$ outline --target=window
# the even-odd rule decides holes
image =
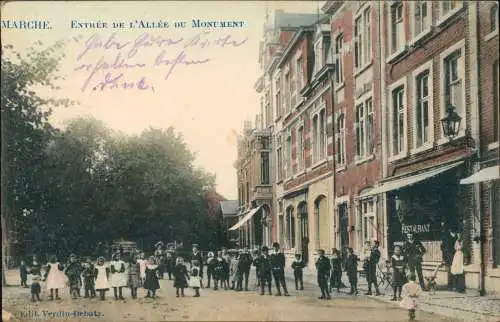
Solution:
[[[413,24],[414,22],[413,29],[414,27],[413,33],[413,37],[416,37],[430,28],[430,3],[427,1],[413,1],[414,11],[414,17]]]
[[[283,112],[282,113],[283,105],[282,107],[281,88],[280,79],[279,77],[276,81],[275,88],[276,92],[275,96],[276,110],[276,118],[280,117],[281,116]]]
[[[271,98],[270,91],[268,90],[265,95],[265,119],[266,117],[265,123],[266,127],[271,125],[272,120],[271,119],[272,112],[271,107]]]
[[[304,153],[304,128],[302,125],[298,128],[297,135],[297,144],[296,148],[297,162],[297,170],[302,170],[304,167],[305,162]]]
[[[261,184],[269,184],[269,152],[261,152]]]
[[[341,35],[340,35],[336,38],[335,45],[335,66],[336,64],[335,73],[335,80],[337,84],[342,84],[344,80],[343,79],[343,43],[344,41],[342,33]]]
[[[286,178],[287,178],[291,177],[293,169],[292,164],[292,143],[291,136],[288,136],[286,142],[286,159],[287,157],[286,164]]]
[[[398,2],[391,6],[391,53],[395,53],[404,49],[405,41],[404,29],[403,10],[403,2]]]
[[[276,152],[277,162],[277,167],[276,171],[277,175],[277,180],[279,181],[283,179],[283,160],[282,141],[281,136],[279,136],[277,140],[277,147]]]
[[[451,105],[455,106],[457,113],[465,119],[465,110],[463,104],[464,93],[463,82],[461,67],[461,50],[458,50],[445,58],[444,63],[444,86],[444,99],[445,97],[444,107]]]
[[[490,10],[490,32],[494,32],[498,30],[499,17],[498,14],[498,5],[494,4]]]
[[[302,57],[299,57],[296,62],[296,70],[297,90],[299,91],[302,89],[304,80],[303,77],[303,66]]]
[[[369,199],[361,201],[359,205],[360,209],[359,210],[361,214],[362,222],[362,241],[363,243],[367,241],[373,241],[377,239],[377,228],[376,217],[375,204],[373,199]]]
[[[321,111],[313,116],[313,162],[318,162],[326,158],[326,110],[322,109]]]
[[[345,163],[345,121],[344,116],[342,113],[337,119],[337,127],[336,125],[337,131],[337,164],[340,165],[344,165]]]
[[[415,110],[416,126],[415,130],[416,132],[416,139],[415,143],[416,147],[419,147],[430,141],[429,132],[430,134],[429,123],[429,119],[430,115],[429,110],[429,70],[426,70],[417,76],[416,81],[416,112]]]
[[[444,16],[455,10],[456,10],[462,6],[461,1],[459,0],[453,0],[449,1],[440,1],[441,7],[441,16]]]
[[[362,51],[362,37],[363,39],[361,32],[362,25],[362,21],[361,17],[360,17],[355,20],[355,67],[359,69],[362,65],[362,61],[361,57]]]
[[[290,110],[290,93],[291,95],[290,88],[290,75],[288,71],[285,75],[284,84],[284,98],[285,100],[284,105],[284,109],[285,113],[288,113]]]
[[[374,122],[373,113],[372,100],[373,99],[369,98],[356,106],[356,121],[355,125],[356,131],[356,154],[358,159],[368,156],[372,151],[373,129],[373,120]]]
[[[313,118],[312,124],[313,134],[312,132],[313,138],[313,162],[317,162],[318,158],[318,129],[318,119],[319,119],[318,115],[314,115]]]
[[[260,140],[261,144],[261,148],[262,150],[266,150],[270,149],[270,145],[269,138],[267,137],[261,137]]]
[[[494,110],[493,118],[493,122],[494,142],[498,142],[499,140],[499,135],[498,131],[499,127],[499,119],[500,107],[499,100],[500,92],[499,85],[500,87],[499,80],[499,71],[500,73],[499,66],[499,61],[497,60],[493,65],[493,92],[494,90],[493,97],[493,112]]]
[[[320,38],[316,43],[314,49],[315,55],[314,70],[314,74],[315,74],[321,70],[323,62],[322,55],[322,39]]]
[[[404,86],[401,86],[392,91],[392,128],[392,155],[398,155],[403,152],[405,147],[404,140],[405,135],[404,130],[405,107],[404,102]]]
[[[326,116],[325,118],[326,110],[324,109],[320,111],[319,118],[319,160],[321,160],[325,159],[326,149]]]
[[[371,39],[371,9],[367,8],[356,18],[355,23],[354,29],[355,53],[355,68],[361,68],[365,66],[370,63],[372,58]]]
[[[286,220],[286,231],[287,243],[289,248],[295,248],[295,222],[294,213],[293,215],[294,209],[291,207],[287,209]]]

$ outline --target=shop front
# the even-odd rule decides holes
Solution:
[[[467,172],[465,161],[456,161],[451,163],[432,167],[386,180],[377,187],[371,190],[368,194],[386,194],[387,200],[386,212],[388,256],[392,254],[395,245],[403,245],[407,240],[408,234],[412,234],[416,240],[420,241],[426,250],[422,260],[423,270],[433,270],[444,261],[447,265],[453,256],[454,237],[458,232],[463,236],[465,264],[469,264],[471,259],[472,235],[474,227],[474,219],[471,215],[472,190],[459,184],[460,180]],[[447,275],[444,271],[439,280],[446,285]]]

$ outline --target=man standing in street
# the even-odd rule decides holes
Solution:
[[[424,289],[424,280],[422,270],[422,265],[423,255],[425,254],[426,250],[420,241],[414,239],[413,234],[407,234],[407,240],[403,246],[405,257],[406,257],[410,274],[417,275],[419,280],[419,283],[422,289]]]
[[[265,245],[262,249],[261,255],[259,257],[255,262],[256,267],[259,272],[259,277],[260,291],[261,289],[260,295],[264,295],[266,283],[268,288],[268,294],[272,296],[272,277],[271,259],[268,253],[269,249]]]
[[[285,296],[289,296],[286,285],[284,269],[285,267],[285,255],[281,252],[279,243],[275,242],[273,245],[274,253],[270,255],[271,261],[272,271],[275,282],[276,288],[277,288],[277,292],[276,296],[281,296],[281,286],[283,289]]]
[[[372,284],[374,285],[376,293],[374,294],[377,296],[381,295],[380,294],[377,283],[376,270],[377,272],[377,265],[379,261],[381,254],[379,248],[379,242],[375,241],[370,253],[370,255],[368,261],[367,277],[368,285],[368,291],[365,295],[372,295]]]
[[[244,248],[240,254],[239,261],[240,279],[244,279],[245,291],[248,291],[248,285],[249,275],[251,267],[253,260],[247,248]],[[238,283],[238,287],[241,291],[242,287],[241,282]]]

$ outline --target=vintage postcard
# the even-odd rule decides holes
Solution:
[[[1,155],[2,321],[496,321],[500,320],[499,27],[498,1],[1,1]]]

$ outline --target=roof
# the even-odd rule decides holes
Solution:
[[[225,201],[220,201],[220,205],[222,212],[223,215],[235,215],[239,213],[239,205],[237,200],[223,200]]]

